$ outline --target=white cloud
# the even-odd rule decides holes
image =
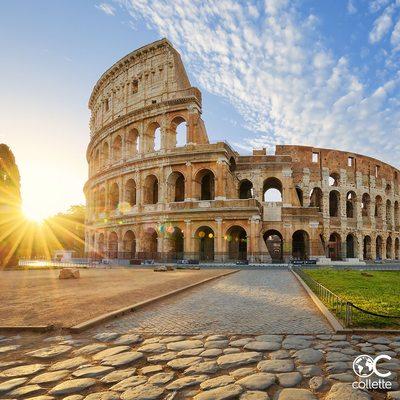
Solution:
[[[115,10],[113,6],[107,3],[101,3],[100,5],[96,5],[95,7],[103,12],[108,15],[113,16],[115,15]]]
[[[254,136],[231,140],[240,142],[240,148],[265,146],[270,149],[276,144],[299,144],[338,148],[376,156],[398,164],[400,144],[392,139],[400,136],[400,105],[397,97],[400,85],[399,75],[371,91],[352,69],[346,57],[337,58],[326,46],[315,22],[310,23],[310,18],[297,11],[293,2],[278,0],[265,0],[265,7],[261,9],[259,1],[248,1],[244,6],[233,0],[175,0],[173,8],[168,0],[120,0],[126,5],[134,18],[142,17],[152,29],[169,38],[182,54],[185,64],[201,88],[228,99],[242,116],[248,128],[254,131]]]
[[[354,4],[354,0],[348,0],[347,6],[347,10],[349,14],[355,14],[357,11],[357,9],[355,5]]]
[[[384,12],[384,13],[377,18],[374,23],[373,28],[369,35],[369,39],[371,43],[376,43],[380,41],[389,31],[393,23],[392,18],[393,7],[388,7]]]

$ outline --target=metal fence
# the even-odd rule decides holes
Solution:
[[[393,315],[376,313],[362,308],[342,298],[315,280],[301,268],[297,267],[292,267],[293,271],[301,277],[301,278],[317,296],[337,317],[346,327],[375,328],[379,328],[392,327],[398,329],[400,326],[400,315]]]

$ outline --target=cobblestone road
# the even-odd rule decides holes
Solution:
[[[228,334],[279,334],[284,333],[291,334],[324,333],[331,332],[330,327],[294,277],[287,269],[257,271],[253,270],[244,270],[232,275],[198,287],[194,289],[127,315],[105,324],[108,329],[119,332],[132,331],[136,332],[162,334]],[[102,325],[95,329],[100,332],[106,327]]]

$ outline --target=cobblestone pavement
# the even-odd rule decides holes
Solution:
[[[379,363],[379,372],[388,372],[393,391],[398,390],[398,373],[400,369],[400,336],[354,336],[324,334],[320,335],[244,335],[154,336],[104,331],[96,335],[87,333],[75,336],[9,335],[0,337],[0,399],[73,400],[134,400],[171,399],[217,400],[229,399],[252,400],[368,400],[399,399],[400,392],[388,394],[384,391],[367,392],[352,388],[352,383],[357,380],[352,368],[352,362],[358,354],[378,355],[383,352],[393,359]]]
[[[120,332],[130,331],[163,334],[184,334],[239,333],[243,334],[286,333],[300,334],[315,333],[326,333],[331,332],[331,328],[292,274],[286,269],[270,270],[261,271],[251,270],[246,270],[201,286],[120,318],[106,325],[107,329]],[[104,329],[103,325],[98,331]]]

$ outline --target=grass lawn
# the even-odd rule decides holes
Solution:
[[[380,314],[400,316],[400,271],[368,271],[346,270],[336,270],[332,268],[322,268],[324,269],[305,270],[312,278],[326,287],[343,299],[351,302],[355,305],[363,309]],[[366,315],[359,312],[353,312],[353,324],[362,327],[387,327],[400,328],[400,319],[388,319]]]

